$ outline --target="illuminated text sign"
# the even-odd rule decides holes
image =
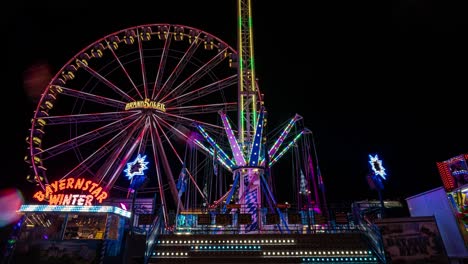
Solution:
[[[150,99],[146,99],[143,101],[136,101],[127,103],[125,107],[125,110],[138,109],[153,109],[158,110],[164,112],[166,112],[165,104],[158,102],[148,100]]]
[[[50,205],[72,205],[91,206],[95,198],[100,204],[101,202],[108,197],[108,193],[101,188],[99,184],[87,179],[83,178],[69,178],[52,182],[52,183],[46,186],[45,192],[41,190],[35,193],[32,197],[41,202],[48,199]],[[59,193],[66,190],[74,190],[76,193]]]

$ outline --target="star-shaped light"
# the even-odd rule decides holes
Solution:
[[[376,153],[375,156],[369,155],[370,161],[369,159],[369,164],[370,164],[373,171],[376,175],[378,175],[384,179],[386,179],[386,174],[385,169],[382,165],[382,160],[379,160],[378,156]]]
[[[146,154],[145,156],[141,156],[141,154],[138,154],[138,155],[134,161],[132,162],[127,163],[127,167],[124,171],[129,180],[130,180],[136,175],[144,175],[144,170],[148,169],[147,164],[150,163],[145,161],[146,157]]]

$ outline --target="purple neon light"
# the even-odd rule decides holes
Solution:
[[[231,168],[235,166],[234,162],[230,159],[227,155],[214,141],[206,132],[200,125],[196,125],[197,129],[199,130],[202,135],[219,154],[221,157],[222,158],[217,160],[223,161],[228,164]]]
[[[297,135],[295,137],[281,152],[270,161],[269,165],[271,166],[278,161],[278,159],[286,153],[297,141],[304,133],[305,131],[303,130]]]
[[[243,153],[240,148],[236,138],[229,122],[225,113],[220,111],[220,115],[227,135],[232,152],[237,166],[244,166],[246,163]]]
[[[261,141],[263,132],[264,114],[264,109],[263,106],[258,117],[254,140],[250,154],[249,162],[251,166],[256,166],[260,164],[258,164],[259,158],[259,154],[261,146]]]
[[[277,152],[284,141],[284,140],[289,133],[294,124],[298,119],[299,121],[299,115],[296,114],[289,122],[273,145],[269,150],[269,157],[273,157]],[[263,157],[260,163],[262,166],[264,162],[265,162]]]

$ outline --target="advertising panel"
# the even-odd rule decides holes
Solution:
[[[413,264],[422,263],[450,263],[434,217],[410,217],[408,218],[379,219],[374,223],[378,226],[381,233],[387,260],[390,263],[409,263]]]

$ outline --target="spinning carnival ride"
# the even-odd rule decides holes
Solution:
[[[205,206],[208,210],[236,211],[252,215],[252,220],[246,230],[253,231],[262,228],[256,212],[264,207],[273,212],[278,212],[278,201],[275,195],[279,184],[292,186],[283,199],[300,208],[319,211],[324,209],[323,183],[315,165],[316,160],[310,131],[304,127],[301,116],[295,115],[282,126],[267,133],[266,128],[267,112],[255,78],[250,0],[239,0],[238,51],[217,37],[193,27],[169,24],[149,24],[124,29],[106,36],[90,44],[70,59],[51,80],[42,94],[34,113],[28,138],[28,155],[24,158],[32,170],[27,180],[36,183],[44,192],[53,181],[83,178],[92,180],[114,197],[126,197],[131,183],[123,172],[131,170],[126,164],[143,157],[148,183],[139,193],[156,195],[162,209],[166,228],[173,225],[168,216],[170,210],[180,212]],[[274,166],[289,150],[292,162],[291,171],[275,175]],[[238,207],[228,207],[232,204],[242,205]]]

